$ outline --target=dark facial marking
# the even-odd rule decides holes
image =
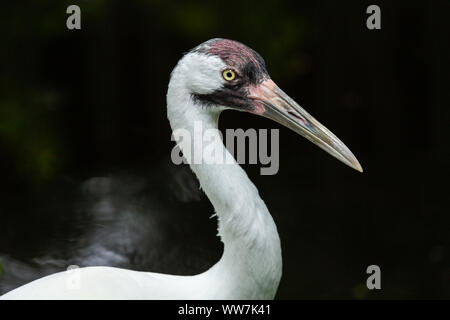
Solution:
[[[212,39],[193,49],[192,51],[210,55],[215,55],[221,58],[224,63],[235,70],[237,74],[236,79],[225,84],[223,88],[217,90],[211,94],[203,95],[194,94],[194,99],[206,105],[222,105],[236,108],[244,110],[249,110],[253,108],[251,102],[247,97],[248,93],[248,87],[256,85],[269,78],[263,58],[255,51],[241,43],[232,40],[222,39]]]
[[[209,94],[193,94],[192,96],[195,101],[207,106],[211,106],[218,105],[236,108],[237,109],[249,111],[252,110],[253,106],[247,97],[248,92],[247,92],[246,88],[240,88],[236,89],[229,86],[217,90]]]
[[[243,76],[248,82],[249,83],[254,84],[258,84],[263,78],[263,74],[261,74],[261,72],[258,67],[253,61],[250,61],[242,67],[241,71]]]

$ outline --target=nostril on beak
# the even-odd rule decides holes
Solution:
[[[306,122],[304,118],[300,116],[296,113],[293,111],[288,111],[288,115],[289,114],[295,118],[297,119],[304,124],[306,124]]]

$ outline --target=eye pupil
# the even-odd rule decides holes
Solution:
[[[223,72],[223,76],[225,80],[230,81],[234,80],[235,76],[235,74],[233,70],[226,70]]]

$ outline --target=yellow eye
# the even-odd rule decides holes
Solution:
[[[230,69],[225,69],[227,70],[224,70],[222,74],[224,79],[228,81],[231,81],[235,79],[236,75],[234,71]]]

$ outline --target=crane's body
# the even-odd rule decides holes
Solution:
[[[282,274],[282,263],[280,242],[276,226],[266,206],[260,197],[256,188],[222,143],[217,130],[219,115],[224,109],[235,109],[265,116],[281,123],[298,132],[348,165],[361,171],[359,164],[342,142],[301,108],[275,85],[268,75],[263,60],[256,52],[237,42],[223,39],[212,39],[195,48],[181,59],[172,73],[167,96],[168,117],[172,130],[183,129],[189,131],[196,140],[195,122],[201,122],[203,128],[216,130],[217,136],[208,146],[193,143],[194,148],[207,148],[227,157],[225,163],[210,163],[203,161],[190,163],[191,168],[198,178],[204,191],[213,205],[218,219],[218,233],[225,247],[221,259],[206,272],[191,276],[183,276],[144,272],[108,267],[87,267],[54,274],[34,281],[4,295],[1,299],[271,299],[275,296]],[[193,151],[185,141],[176,141],[185,154]],[[204,155],[204,150],[194,150],[194,154]]]
[[[191,165],[206,193],[213,204],[219,221],[219,234],[224,244],[224,252],[222,258],[206,272],[191,276],[179,276],[137,271],[108,267],[87,267],[58,273],[39,279],[10,292],[1,298],[14,299],[273,299],[281,277],[281,254],[280,243],[276,227],[264,203],[259,196],[256,188],[248,178],[244,170],[236,163],[225,164],[205,165]],[[217,117],[204,117],[201,123],[210,128],[217,126]],[[198,113],[183,113],[196,122],[203,117]],[[223,144],[218,141],[214,148],[230,155]]]

